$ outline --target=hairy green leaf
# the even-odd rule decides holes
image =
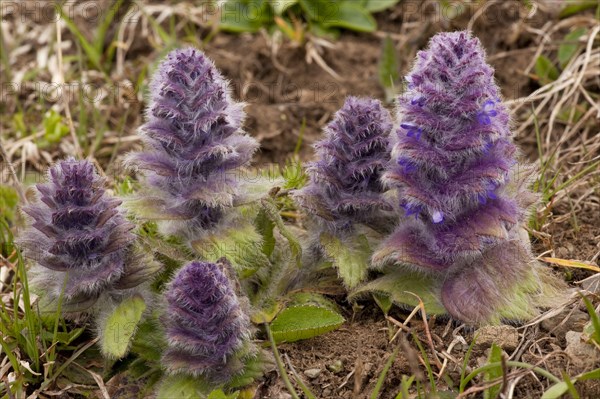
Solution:
[[[211,392],[210,387],[202,379],[184,375],[170,375],[163,378],[156,396],[159,399],[208,399]]]
[[[369,265],[369,261],[372,254],[367,238],[363,235],[359,235],[350,239],[342,241],[336,237],[327,233],[322,233],[320,239],[321,245],[327,256],[333,260],[333,264],[337,267],[340,276],[346,285],[350,288],[354,288],[366,278]]]
[[[383,11],[396,5],[401,0],[363,0],[363,4],[364,8],[370,12],[378,12]]]
[[[145,302],[141,296],[133,296],[120,303],[108,317],[102,327],[102,331],[101,348],[104,355],[110,358],[114,358],[118,359],[124,357],[127,353],[131,342],[146,306]]]
[[[344,323],[344,318],[337,312],[319,306],[309,305],[301,305],[287,308],[280,312],[271,325],[271,330],[274,338],[277,343],[284,342],[292,342],[310,338],[327,333],[336,329]]]
[[[439,299],[439,288],[434,278],[402,270],[392,271],[392,272],[356,288],[349,296],[349,300],[368,294],[376,293],[389,295],[392,301],[398,305],[406,307],[414,307],[419,304],[418,300],[412,293],[419,295],[424,304],[428,314],[445,314],[446,312]]]

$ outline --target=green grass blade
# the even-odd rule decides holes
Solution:
[[[398,345],[385,364],[383,369],[377,380],[376,385],[370,397],[372,399],[376,399],[379,397],[379,393],[385,381],[387,374],[398,354],[400,348]]]
[[[60,16],[65,22],[68,28],[71,32],[76,37],[87,56],[92,64],[100,71],[105,72],[101,64],[101,54],[97,51],[95,46],[90,43],[84,36],[75,23],[64,12],[61,6],[58,5],[57,9]]]

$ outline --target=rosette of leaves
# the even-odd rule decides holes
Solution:
[[[385,224],[384,211],[392,209],[383,194],[384,188],[380,181],[384,169],[390,158],[389,149],[389,133],[393,127],[390,115],[378,100],[349,97],[325,129],[325,139],[315,144],[317,160],[308,166],[307,173],[310,177],[310,184],[293,194],[300,205],[310,213],[317,224],[318,240],[327,257],[332,258],[338,268],[340,275],[348,286],[353,287],[366,276],[370,252],[368,236],[373,234],[372,228],[381,229]]]
[[[405,215],[396,231],[388,237],[373,256],[375,265],[396,264],[393,273],[367,288],[376,290],[377,286],[400,290],[420,285],[424,295],[434,293],[429,301],[436,310],[446,309],[453,317],[472,323],[496,322],[503,318],[524,319],[533,315],[548,296],[539,294],[554,287],[550,276],[534,261],[527,236],[522,234],[523,224],[536,198],[528,189],[531,168],[517,164],[517,150],[512,141],[509,114],[500,99],[492,68],[486,63],[484,51],[478,39],[463,31],[435,35],[426,50],[419,52],[414,66],[407,78],[409,90],[399,98],[397,140],[384,179],[388,186],[397,190]]]
[[[144,184],[142,196],[132,203],[136,212],[143,217],[156,220],[163,233],[178,235],[189,241],[197,239],[227,219],[226,211],[242,198],[239,169],[249,163],[258,145],[254,139],[246,135],[241,128],[245,115],[242,104],[232,100],[229,85],[210,59],[197,49],[186,48],[172,51],[159,65],[150,85],[150,98],[147,110],[147,121],[139,130],[145,145],[145,150],[131,155],[129,160],[143,174]]]
[[[250,383],[261,374],[261,354],[251,340],[253,333],[249,317],[247,299],[239,296],[232,277],[234,273],[226,259],[222,259],[216,263],[204,262],[191,262],[180,269],[168,286],[165,294],[166,306],[162,320],[167,342],[167,347],[163,354],[162,362],[171,379],[163,382],[159,397],[166,397],[173,392],[170,381],[189,381],[195,391],[208,392],[214,389],[225,387],[231,388]]]

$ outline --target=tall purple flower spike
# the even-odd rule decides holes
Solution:
[[[126,270],[127,247],[136,238],[130,231],[134,226],[126,220],[117,207],[122,202],[107,195],[104,188],[105,180],[99,176],[90,161],[78,161],[70,158],[54,165],[49,171],[49,182],[36,185],[41,200],[25,207],[22,210],[32,218],[31,227],[24,233],[20,241],[24,248],[26,257],[32,259],[46,270],[36,273],[43,280],[39,284],[46,292],[58,297],[64,285],[64,295],[67,301],[76,297],[83,299],[96,297],[122,276]]]
[[[245,117],[244,104],[232,101],[228,83],[214,65],[212,61],[200,51],[192,48],[173,50],[159,66],[150,85],[150,102],[147,108],[147,123],[139,130],[146,145],[146,150],[132,155],[130,159],[145,175],[148,191],[142,207],[151,208],[152,213],[165,221],[165,232],[192,238],[213,227],[220,221],[226,208],[232,206],[240,192],[234,169],[247,165],[258,146],[257,142],[242,131],[241,126]]]
[[[243,370],[244,364],[238,355],[248,343],[250,336],[250,319],[242,310],[239,300],[225,271],[224,263],[191,262],[181,269],[170,284],[166,293],[167,306],[164,321],[168,343],[168,347],[164,355],[164,361],[170,373],[182,373],[197,376],[201,375],[213,383],[224,383]]]
[[[427,50],[419,52],[415,65],[408,77],[409,89],[399,100],[398,113],[400,121],[393,157],[384,176],[387,185],[397,190],[407,217],[374,256],[374,262],[394,261],[424,273],[438,275],[443,282],[442,301],[450,314],[465,321],[480,322],[491,318],[509,296],[501,287],[514,286],[530,271],[531,255],[526,243],[519,242],[519,227],[535,199],[522,181],[511,181],[511,176],[515,176],[516,148],[511,139],[508,112],[499,99],[499,90],[494,82],[493,69],[486,63],[484,50],[478,40],[465,31],[439,34],[432,38]]]
[[[389,132],[393,129],[390,115],[378,100],[348,97],[345,103],[325,129],[325,139],[315,144],[317,158],[316,162],[310,164],[307,170],[311,180],[307,186],[294,194],[301,206],[316,214],[323,223],[332,230],[342,231],[351,228],[354,223],[367,222],[378,210],[390,208],[382,196],[384,189],[380,181],[385,165],[389,162]]]

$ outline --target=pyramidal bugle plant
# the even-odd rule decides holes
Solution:
[[[534,259],[523,225],[537,197],[527,189],[532,168],[517,163],[518,152],[512,138],[509,114],[501,100],[498,86],[494,83],[494,70],[485,62],[485,53],[479,40],[466,31],[439,34],[432,38],[427,49],[418,53],[414,67],[407,78],[408,90],[398,100],[399,125],[391,160],[383,177],[384,182],[397,192],[404,215],[399,225],[374,254],[373,263],[380,266],[392,263],[398,280],[407,279],[415,273],[431,280],[425,291],[437,292],[436,300],[455,318],[471,323],[499,322],[502,318],[525,319],[536,314],[538,306],[544,305],[558,284]]]
[[[63,294],[65,301],[84,302],[97,299],[102,293],[123,283],[122,279],[126,278],[128,267],[140,267],[126,264],[132,260],[130,247],[136,237],[131,232],[134,225],[127,221],[119,207],[121,201],[108,195],[104,187],[105,179],[99,176],[94,167],[89,161],[80,161],[70,158],[57,163],[49,169],[47,183],[38,184],[35,189],[39,195],[38,201],[23,207],[23,211],[30,217],[31,222],[29,227],[22,235],[20,241],[26,257],[36,262],[31,271],[34,286],[40,287],[51,300],[56,300]]]
[[[196,261],[187,264],[180,269],[168,286],[165,295],[165,309],[163,317],[163,324],[167,341],[167,347],[163,355],[163,361],[167,374],[173,376],[187,376],[201,389],[210,390],[242,383],[244,386],[260,373],[255,362],[260,362],[260,351],[251,340],[253,332],[248,314],[249,310],[247,300],[239,296],[233,281],[233,269],[224,258],[215,263]],[[168,380],[164,384],[159,397],[167,395],[170,391]]]
[[[106,180],[97,173],[92,163],[86,160],[78,161],[71,158],[53,164],[48,173],[48,182],[36,185],[38,200],[22,208],[29,217],[31,223],[19,240],[24,252],[24,256],[35,263],[28,272],[34,289],[41,297],[41,310],[53,312],[59,307],[65,315],[87,315],[93,317],[101,339],[100,346],[106,357],[119,358],[126,354],[135,328],[150,301],[144,286],[161,267],[148,252],[135,242],[136,237],[131,231],[134,225],[128,221],[120,208],[121,200],[109,196],[105,189]]]
[[[333,258],[344,281],[349,287],[353,287],[366,276],[370,254],[368,241],[364,233],[368,227],[380,226],[385,222],[384,212],[392,208],[383,194],[385,190],[380,179],[390,158],[389,134],[393,125],[390,114],[378,100],[365,98],[348,97],[343,106],[325,128],[325,138],[315,144],[316,154],[316,161],[308,165],[307,172],[310,178],[310,183],[293,194],[300,206],[315,215],[312,221],[316,222],[317,241],[328,257]]]
[[[131,154],[128,161],[141,172],[144,178],[144,189],[137,201],[131,202],[137,214],[156,220],[164,233],[180,236],[189,241],[197,239],[224,222],[226,211],[242,198],[244,193],[238,173],[240,168],[248,164],[258,146],[256,141],[244,133],[241,127],[245,117],[244,104],[236,102],[231,98],[229,85],[210,59],[197,49],[185,48],[171,51],[158,67],[150,83],[150,98],[146,113],[147,121],[139,130],[145,145],[144,151]]]

